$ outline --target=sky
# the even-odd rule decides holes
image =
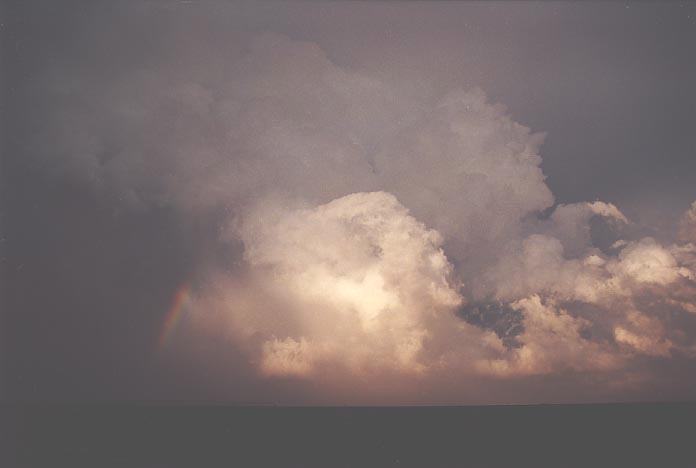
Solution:
[[[692,400],[696,392],[696,146],[694,142],[696,6],[689,2],[137,2],[27,2],[9,4],[0,12],[2,37],[3,138],[0,259],[3,271],[2,396],[9,400],[45,401],[126,400],[320,405],[501,404]]]

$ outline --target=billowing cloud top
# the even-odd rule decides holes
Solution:
[[[651,238],[631,237],[630,221],[615,205],[598,201],[557,206],[540,167],[543,136],[514,121],[502,105],[491,103],[481,88],[455,90],[433,97],[427,87],[403,86],[335,64],[317,44],[264,33],[203,78],[170,81],[142,70],[96,81],[82,76],[47,76],[38,86],[51,102],[62,102],[59,113],[49,110],[31,145],[60,176],[76,178],[115,198],[128,210],[163,204],[187,216],[210,212],[222,217],[218,244],[231,250],[243,245],[242,265],[201,264],[193,287],[188,326],[180,331],[190,343],[221,335],[242,355],[261,383],[300,378],[331,394],[337,383],[357,394],[370,395],[375,389],[396,395],[408,394],[408,385],[455,387],[476,378],[499,382],[531,376],[571,373],[594,376],[609,389],[653,378],[648,371],[626,373],[642,360],[694,356],[696,335],[678,326],[675,317],[692,322],[696,313],[696,230],[696,204],[682,217],[678,243],[668,245]],[[599,223],[615,236],[612,247],[594,246],[592,223]]]

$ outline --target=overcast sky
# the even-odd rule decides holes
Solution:
[[[696,6],[690,2],[246,2],[17,2],[1,11],[4,116],[1,262],[4,270],[3,392],[7,399],[115,399],[303,403],[514,403],[691,399],[696,391],[696,131]]]

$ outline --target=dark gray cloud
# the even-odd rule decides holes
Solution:
[[[7,116],[3,168],[3,256],[8,288],[5,343],[7,393],[16,398],[176,398],[302,402],[399,401],[523,402],[542,397],[555,401],[651,398],[691,394],[694,382],[660,383],[693,367],[693,255],[687,209],[696,197],[696,170],[690,117],[694,109],[696,11],[692,4],[440,3],[197,3],[140,2],[119,5],[39,2],[10,5],[3,13],[3,92]],[[176,291],[193,284],[190,308],[201,313],[182,329],[177,348],[163,353],[156,345]],[[415,382],[395,373],[345,395],[345,375],[379,365],[418,373],[441,362],[445,371]],[[359,312],[363,328],[326,332],[347,310]],[[458,309],[466,321],[434,320],[426,311]],[[338,363],[346,369],[312,386],[312,373]],[[395,312],[395,320],[368,325],[380,307]],[[328,312],[323,319],[308,319],[319,307]],[[402,231],[409,234],[403,244],[393,240]],[[407,381],[413,392],[395,394]],[[462,376],[452,388],[451,372]]]
[[[520,345],[516,337],[524,331],[523,319],[524,317],[522,313],[506,304],[493,302],[483,303],[472,303],[465,306],[457,313],[469,323],[477,326],[493,330],[507,347],[519,347]]]

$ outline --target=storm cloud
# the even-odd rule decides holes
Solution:
[[[115,213],[135,220],[169,212],[167,227],[181,231],[179,254],[187,257],[175,303],[156,318],[127,317],[136,326],[169,327],[170,340],[153,350],[155,367],[194,368],[204,362],[210,373],[196,378],[200,385],[215,387],[217,398],[235,400],[256,393],[272,399],[317,402],[487,401],[486,390],[512,385],[524,390],[515,402],[533,399],[533,379],[584,380],[601,388],[589,398],[619,398],[663,378],[654,363],[679,362],[689,366],[696,357],[696,254],[694,192],[680,210],[672,207],[670,225],[648,226],[652,205],[626,204],[643,220],[632,220],[619,203],[601,200],[591,191],[585,199],[557,198],[543,168],[546,133],[533,130],[487,93],[486,81],[477,78],[476,48],[465,44],[459,52],[445,33],[425,45],[427,57],[408,47],[392,56],[380,47],[343,50],[341,34],[272,25],[272,15],[249,28],[233,17],[228,26],[215,15],[226,8],[214,3],[183,13],[180,6],[145,3],[112,9],[113,21],[98,9],[90,9],[64,60],[41,62],[19,87],[31,106],[20,114],[23,138],[12,143],[27,165],[47,182],[75,186]],[[120,36],[115,26],[99,32],[99,24],[122,24],[123,18],[139,18],[133,30],[142,36],[155,23],[155,42],[107,59],[103,56]],[[494,20],[495,7],[451,6],[475,24]],[[426,7],[377,5],[375,9],[396,22]],[[519,28],[538,7],[509,6],[505,10]],[[344,9],[345,5],[295,5],[286,10]],[[551,23],[558,5],[549,5],[537,20]],[[261,14],[262,8],[239,4],[242,16]],[[102,42],[92,49],[80,42],[92,37]],[[400,74],[412,62],[414,70]]]

